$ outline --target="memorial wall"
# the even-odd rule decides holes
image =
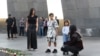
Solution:
[[[71,20],[71,24],[76,24],[79,29],[80,27],[81,32],[85,35],[90,36],[100,36],[100,0],[62,0],[62,4],[64,16],[65,19],[70,19]]]
[[[100,36],[100,0],[61,0],[62,6],[64,17],[64,19],[70,19],[71,23],[72,24],[76,24],[77,26],[84,36]],[[18,21],[21,17],[22,17],[26,18],[29,12],[30,8],[35,8],[38,16],[48,17],[47,1],[45,0],[7,0],[8,12],[9,13],[13,15],[11,16],[15,16]]]
[[[8,13],[12,14],[12,16],[14,16],[18,19],[20,19],[22,17],[26,18],[28,16],[30,9],[31,8],[35,8],[36,12],[37,15],[40,16],[47,17],[48,16],[47,7],[46,0],[7,0],[8,2]]]

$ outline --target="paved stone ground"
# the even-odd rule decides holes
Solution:
[[[28,51],[26,48],[27,43],[26,39],[28,38],[24,37],[19,37],[15,39],[11,40],[8,40],[7,38],[7,34],[2,34],[1,32],[0,37],[0,47],[7,48],[16,49],[25,51],[29,53],[32,53],[32,56],[63,56],[61,50],[60,52],[60,48],[62,45],[62,36],[59,36],[57,40],[59,41],[57,41],[58,45],[57,50],[58,48],[58,53],[56,54],[51,54],[53,53],[46,54],[45,51],[47,47],[46,37],[38,37],[38,49],[34,51]],[[84,45],[84,50],[80,52],[80,55],[78,56],[100,56],[100,38],[98,37],[83,37]],[[67,56],[71,56],[71,52],[70,55]]]

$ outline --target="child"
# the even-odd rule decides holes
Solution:
[[[63,39],[63,46],[64,44],[64,43],[69,41],[69,38],[70,40],[68,33],[69,35],[69,30],[70,22],[71,21],[68,20],[64,21],[64,25],[62,29]],[[65,55],[65,52],[62,53]],[[67,52],[67,54],[68,54],[68,53]]]
[[[52,53],[57,53],[56,45],[57,46],[56,40],[58,32],[58,27],[59,27],[56,20],[54,19],[54,15],[55,14],[51,13],[49,15],[49,21],[47,23],[48,29],[47,34],[48,46],[47,50],[44,52],[49,53],[51,52],[50,47],[51,47],[51,43],[55,44],[54,45],[54,49]]]

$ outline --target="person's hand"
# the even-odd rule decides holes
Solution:
[[[13,26],[14,25],[10,26],[13,27]]]
[[[25,32],[27,32],[27,28],[25,28]]]
[[[58,35],[58,33],[56,33],[56,38]]]
[[[38,28],[36,28],[36,33],[38,30]]]
[[[58,32],[58,28],[56,28],[56,35],[57,37],[59,33]]]
[[[59,34],[57,30],[56,32],[56,36],[60,35]]]

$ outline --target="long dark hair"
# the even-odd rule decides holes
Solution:
[[[29,13],[28,17],[31,17],[33,13],[34,10],[35,12],[35,9],[33,8],[31,8]],[[34,14],[35,16],[35,13]]]
[[[77,30],[77,29],[76,25],[71,25],[69,29],[70,33],[71,34],[75,33]]]
[[[17,18],[13,17],[13,20],[16,21],[16,19]]]
[[[14,22],[14,26],[16,26],[16,19],[17,18],[13,17]]]

